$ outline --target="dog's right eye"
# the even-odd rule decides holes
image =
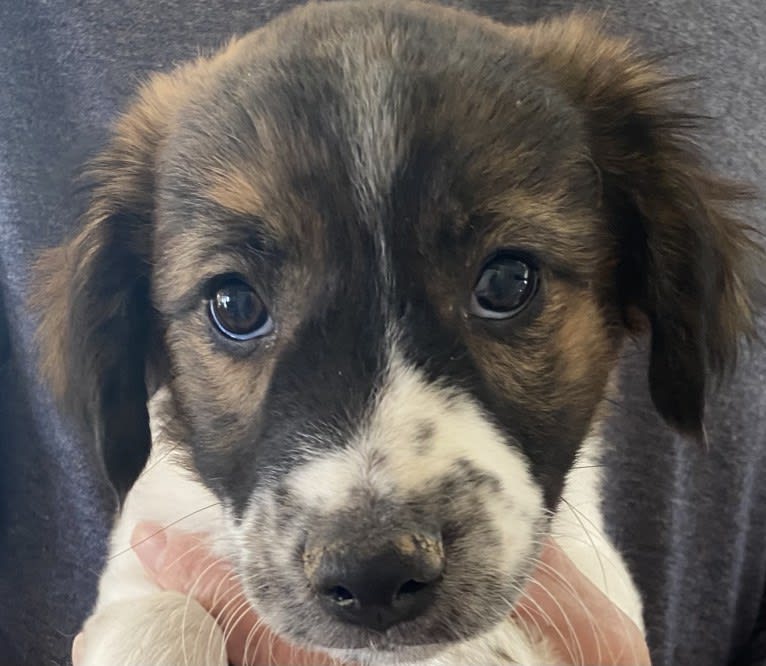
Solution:
[[[239,278],[232,277],[224,280],[215,285],[209,303],[209,311],[211,320],[214,325],[224,336],[237,341],[245,341],[264,336],[273,330],[273,322],[263,302],[251,287]]]
[[[503,251],[498,253],[485,263],[474,287],[470,307],[471,314],[485,319],[500,320],[509,319],[521,312],[534,297],[537,291],[539,279],[537,267],[525,254],[512,251]]]

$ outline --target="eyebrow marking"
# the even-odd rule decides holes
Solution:
[[[218,171],[213,174],[213,182],[205,191],[206,196],[221,207],[239,215],[257,215],[263,208],[263,199],[253,184],[252,179],[241,168],[228,166],[225,170]]]
[[[217,225],[213,233],[208,229],[182,234],[180,238],[170,245],[172,252],[159,262],[164,266],[162,279],[157,292],[158,301],[164,314],[171,318],[180,317],[197,307],[204,294],[205,285],[214,277],[225,274],[236,274],[257,283],[256,273],[260,274],[259,266],[268,265],[269,271],[277,271],[286,259],[285,251],[275,240],[257,228],[258,220],[232,218]]]

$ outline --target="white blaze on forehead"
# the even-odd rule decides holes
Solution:
[[[357,189],[361,205],[369,214],[390,189],[393,175],[402,158],[403,143],[401,117],[401,92],[398,88],[397,67],[399,44],[395,36],[387,34],[384,26],[378,26],[380,34],[366,36],[361,39],[350,39],[341,55],[341,65],[346,74],[348,113],[344,123],[344,130],[352,146],[353,171],[351,175]]]
[[[456,473],[466,461],[474,471],[491,475],[499,484],[497,492],[484,488],[467,488],[465,492],[472,493],[502,538],[504,558],[508,563],[515,563],[529,551],[535,528],[543,513],[542,491],[532,478],[524,455],[509,443],[470,397],[429,383],[420,371],[406,365],[397,355],[390,365],[386,381],[370,414],[350,442],[343,448],[318,452],[315,458],[295,469],[287,478],[291,490],[306,506],[315,507],[327,516],[354,508],[359,492],[393,500],[408,498],[414,493],[437,492],[440,483]],[[424,441],[422,434],[425,429],[430,430],[428,440]]]

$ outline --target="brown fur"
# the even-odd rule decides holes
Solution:
[[[253,187],[251,180],[248,175],[232,167],[228,172],[221,174],[213,184],[208,193],[209,197],[222,207],[243,215],[252,215],[255,211],[263,210],[263,203],[257,191]]]
[[[653,398],[660,412],[681,430],[700,438],[708,371],[714,376],[730,366],[737,356],[740,335],[754,336],[754,299],[761,299],[759,269],[762,252],[748,236],[749,228],[739,221],[733,206],[750,196],[750,189],[712,173],[694,141],[698,118],[686,111],[677,91],[679,87],[652,59],[640,55],[631,40],[606,37],[597,20],[586,16],[548,21],[531,27],[511,30],[544,66],[574,102],[589,110],[588,123],[594,146],[594,157],[607,193],[611,189],[629,197],[629,207],[617,211],[641,217],[641,234],[648,239],[646,254],[638,260],[622,257],[621,276],[625,283],[635,280],[630,271],[650,271],[648,283],[637,289],[623,283],[622,288],[633,292],[633,302],[648,314],[653,330],[653,350],[650,374]]]

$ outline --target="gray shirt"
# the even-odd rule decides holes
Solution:
[[[98,475],[94,451],[61,423],[34,375],[31,317],[25,306],[29,263],[36,249],[59,241],[74,226],[83,202],[74,178],[78,167],[104,139],[109,124],[145,72],[168,67],[258,25],[293,2],[274,0],[228,0],[222,4],[199,0],[0,0],[0,664],[66,664],[70,642],[94,600],[98,573],[103,564],[111,508],[104,480]],[[711,445],[707,453],[679,440],[658,421],[648,397],[643,347],[628,349],[622,375],[622,394],[609,427],[611,445],[606,458],[608,484],[604,508],[612,534],[621,547],[643,593],[650,645],[655,665],[766,664],[764,585],[766,578],[766,354],[762,349],[748,357],[735,378],[711,403],[707,420]],[[702,77],[702,109],[714,117],[708,147],[722,172],[760,185],[766,182],[766,4],[761,0],[610,0],[579,4],[607,13],[616,31],[635,33],[649,49],[672,53],[673,70]],[[474,0],[474,7],[507,21],[527,21],[576,6],[564,0]],[[762,202],[752,208],[755,223],[766,233],[766,208]]]

